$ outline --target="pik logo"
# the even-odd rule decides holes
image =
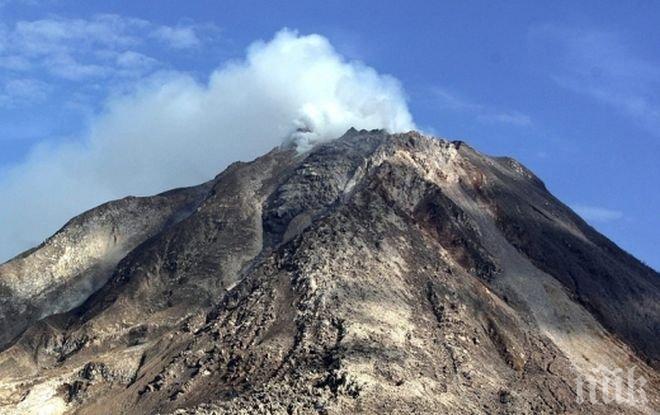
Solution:
[[[608,404],[613,403],[622,404],[639,407],[647,405],[647,399],[644,387],[647,382],[646,378],[636,375],[636,366],[631,367],[626,370],[619,368],[609,368],[601,365],[593,369],[586,375],[578,376],[576,380],[576,399],[579,404],[586,402],[587,400],[593,404],[600,403]]]

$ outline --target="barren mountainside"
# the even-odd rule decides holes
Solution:
[[[654,414],[660,407],[660,276],[598,233],[548,192],[541,180],[513,159],[484,156],[462,142],[450,142],[413,132],[401,134],[351,129],[342,137],[302,153],[285,146],[252,161],[233,164],[208,183],[144,198],[132,197],[104,204],[74,219],[48,240],[0,267],[0,414],[207,414],[238,413],[327,414],[357,413],[510,414]],[[646,402],[577,402],[576,380],[598,367],[633,368],[646,379]]]

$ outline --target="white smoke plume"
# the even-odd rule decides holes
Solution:
[[[131,195],[148,195],[176,187],[196,184],[211,178],[233,161],[251,159],[292,137],[302,152],[316,143],[338,137],[350,127],[370,129],[383,128],[393,132],[415,129],[399,81],[358,62],[349,62],[336,52],[326,38],[318,35],[301,36],[289,30],[282,30],[269,42],[254,42],[247,50],[245,58],[222,66],[211,74],[208,83],[201,84],[186,74],[169,73],[150,78],[131,94],[109,100],[103,113],[98,116],[86,136],[67,142],[45,142],[35,148],[25,162],[0,175],[0,260],[5,260],[23,250],[35,245],[58,229],[68,218],[105,201]]]

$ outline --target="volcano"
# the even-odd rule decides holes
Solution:
[[[660,406],[660,275],[609,241],[548,192],[543,182],[515,159],[482,155],[464,142],[448,141],[413,132],[401,134],[351,129],[344,136],[301,153],[288,144],[249,162],[236,162],[209,182],[148,197],[130,197],[104,204],[75,218],[39,246],[0,266],[0,414],[222,414],[226,413],[337,414],[349,413],[488,414],[653,414]],[[589,383],[605,372],[622,379],[622,389],[638,391],[634,398],[615,399]]]

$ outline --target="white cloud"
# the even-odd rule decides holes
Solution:
[[[90,19],[69,19],[58,17],[33,21],[20,21],[16,23],[13,31],[10,36],[16,48],[29,55],[49,55],[55,53],[72,53],[74,49],[94,47],[121,48],[129,47],[140,43],[139,33],[150,24],[146,21],[114,15],[97,15]]]
[[[24,105],[37,103],[45,100],[51,89],[50,85],[36,79],[21,78],[7,80],[0,88],[0,106],[7,107],[14,107]]]
[[[0,10],[13,4],[17,4],[21,5],[32,6],[37,5],[38,0],[0,0]]]
[[[485,121],[508,124],[519,126],[528,126],[532,124],[531,118],[527,115],[517,111],[513,111],[509,112],[500,112],[486,113],[477,117]]]
[[[125,51],[116,55],[116,62],[119,67],[128,68],[151,68],[157,64],[157,60],[143,54],[132,51]]]
[[[119,77],[136,76],[136,71],[126,71],[127,59],[131,59],[131,63],[136,64],[138,57],[143,68],[156,69],[158,60],[147,54],[146,50],[160,45],[176,49],[202,46],[203,41],[199,34],[205,34],[204,39],[213,37],[217,30],[214,25],[193,25],[172,27],[154,24],[145,20],[108,14],[95,15],[88,19],[75,19],[56,16],[32,21],[19,21],[12,25],[0,25],[0,67],[16,72],[35,70],[46,71],[55,77],[70,81],[87,81],[91,79],[104,79]],[[120,56],[117,60],[107,59],[113,56]],[[160,41],[155,43],[154,38]]]
[[[4,56],[0,57],[0,67],[10,70],[15,71],[25,71],[31,69],[31,64],[29,60],[22,56],[18,55],[12,56]]]
[[[42,99],[48,86],[39,80],[29,79],[15,79],[6,83],[5,90],[12,95],[17,97],[29,99],[35,98]]]
[[[58,54],[50,57],[44,61],[48,70],[51,74],[64,79],[74,81],[82,81],[91,78],[97,78],[107,76],[113,73],[113,69],[107,66],[91,63],[82,63],[76,60],[68,54]]]
[[[533,28],[530,35],[533,44],[553,61],[551,66],[552,78],[558,85],[588,96],[614,108],[632,119],[653,133],[660,134],[660,62],[642,58],[633,52],[633,47],[629,45],[620,37],[613,33],[595,30],[570,28],[547,24]],[[555,51],[555,54],[547,54],[548,50]]]
[[[244,60],[230,63],[213,72],[208,82],[202,85],[186,74],[168,73],[151,76],[132,94],[108,100],[106,111],[94,121],[87,136],[65,143],[43,143],[34,150],[28,160],[0,178],[0,193],[4,201],[0,206],[0,258],[6,258],[37,243],[77,213],[107,200],[131,194],[151,194],[174,187],[199,183],[212,177],[233,161],[250,159],[281,143],[300,127],[309,128],[312,132],[293,134],[302,150],[320,141],[338,137],[350,127],[371,129],[385,128],[391,131],[409,130],[415,127],[405,101],[404,94],[397,80],[360,63],[345,61],[324,37],[316,35],[302,36],[287,30],[279,32],[270,42],[256,42],[249,47]]]
[[[621,211],[613,210],[601,207],[578,204],[571,206],[574,211],[580,216],[584,219],[590,222],[609,222],[621,219],[624,215]]]
[[[199,46],[201,43],[193,27],[176,27],[162,26],[153,31],[151,35],[155,38],[176,49],[185,49]]]
[[[480,104],[475,103],[443,88],[436,87],[431,90],[435,101],[440,108],[460,112],[468,113],[476,117],[477,120],[484,122],[505,124],[523,127],[532,125],[531,117],[518,111],[502,110]]]

